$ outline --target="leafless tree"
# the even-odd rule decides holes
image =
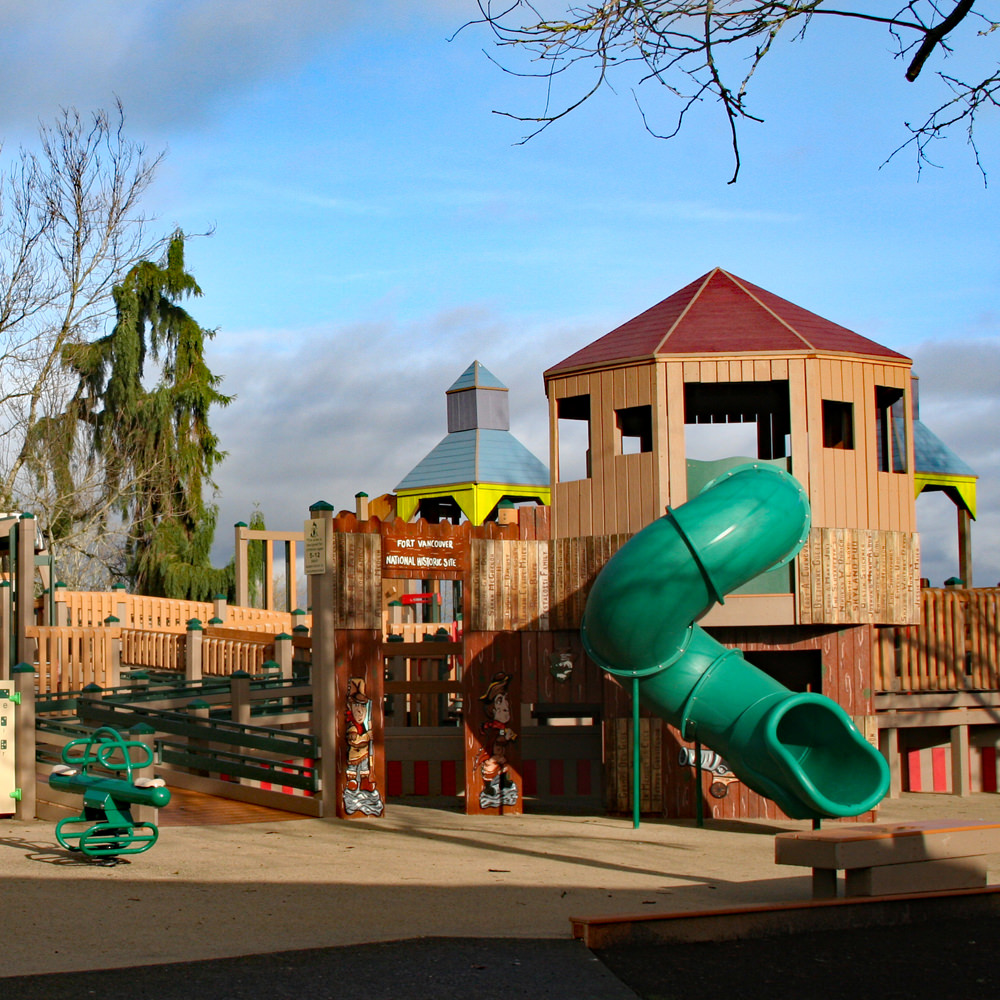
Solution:
[[[111,290],[138,261],[161,255],[166,239],[150,236],[141,203],[163,154],[149,157],[142,146],[124,137],[124,111],[119,103],[111,114],[101,111],[85,117],[72,110],[63,110],[52,125],[41,126],[37,151],[21,149],[0,182],[0,504],[4,511],[31,510],[39,515],[42,531],[58,537],[65,549],[101,548],[94,542],[106,523],[107,500],[95,486],[100,477],[85,439],[67,425],[61,437],[54,429],[77,379],[64,362],[73,345],[89,340],[115,311]]]
[[[660,83],[678,102],[671,128],[657,133],[642,113],[647,130],[663,139],[676,135],[695,106],[707,100],[719,103],[729,128],[734,159],[733,183],[740,171],[739,125],[742,120],[760,120],[748,107],[749,82],[779,36],[802,40],[814,18],[850,19],[861,28],[878,28],[889,33],[894,56],[905,63],[905,79],[915,82],[933,55],[949,55],[960,30],[963,46],[975,41],[969,29],[982,38],[997,30],[996,0],[966,0],[914,0],[893,4],[886,0],[843,4],[819,0],[609,0],[603,3],[559,4],[514,0],[478,0],[481,17],[465,26],[487,24],[497,46],[508,51],[513,61],[524,55],[530,63],[521,70],[495,59],[506,72],[545,79],[546,97],[542,113],[532,116],[496,112],[535,126],[524,142],[578,108],[614,78],[627,77],[632,66],[634,84]],[[957,129],[963,129],[985,183],[986,179],[974,136],[978,114],[1000,104],[1000,70],[998,66],[986,75],[969,78],[938,70],[946,95],[920,124],[905,123],[910,135],[888,158],[909,147],[915,151],[918,171],[928,162],[931,143]],[[590,78],[566,104],[555,104],[554,86],[558,77],[575,68],[587,68]]]

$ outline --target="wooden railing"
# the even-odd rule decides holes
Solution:
[[[122,641],[121,654],[121,661],[127,668],[143,668],[183,672],[185,668],[185,649],[186,637],[184,633],[155,631],[127,628],[121,630]]]
[[[976,589],[927,589],[921,592],[921,625],[880,629],[875,668],[876,690],[880,692],[927,692],[1000,689],[1000,588]]]
[[[57,691],[79,691],[89,684],[110,687],[118,684],[114,645],[122,631],[116,627],[86,628],[47,626],[28,626],[27,636],[37,641],[37,691],[42,694]]]
[[[226,627],[247,628],[262,632],[291,632],[296,625],[311,626],[311,616],[229,605],[225,602],[188,601],[129,594],[125,592],[77,592],[57,588],[54,596],[55,612],[54,626],[95,627],[103,625],[108,617],[117,617],[122,627],[161,632],[185,633],[189,619],[197,619],[204,625],[219,615]]]
[[[254,635],[245,630],[219,627],[210,627],[203,632],[201,655],[201,672],[203,676],[228,676],[239,670],[252,674],[261,673],[265,661],[274,659],[274,641],[263,638],[260,634]]]

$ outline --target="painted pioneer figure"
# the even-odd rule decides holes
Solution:
[[[371,750],[372,736],[370,724],[370,700],[365,693],[365,682],[363,678],[349,678],[347,704],[348,704],[346,736],[348,745],[347,786],[350,791],[371,791],[375,788],[371,775]]]
[[[506,755],[508,746],[516,740],[516,734],[510,725],[512,714],[509,695],[511,675],[500,672],[495,674],[486,691],[480,698],[486,718],[480,729],[482,745],[477,756],[477,764],[483,777],[484,787],[480,795],[480,804],[484,809],[517,803],[518,791],[510,775],[510,770]]]
[[[345,739],[347,746],[346,783],[343,794],[344,810],[349,814],[360,812],[370,816],[380,816],[385,808],[375,781],[373,761],[372,702],[366,694],[365,678],[351,677],[348,681]]]

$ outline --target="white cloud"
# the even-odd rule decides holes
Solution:
[[[510,388],[511,430],[520,441],[548,465],[548,419],[541,372],[604,331],[579,323],[519,327],[485,309],[469,307],[442,312],[417,323],[377,322],[300,330],[263,330],[221,335],[211,346],[209,367],[226,378],[222,389],[238,397],[230,407],[213,414],[212,425],[229,455],[217,471],[220,513],[215,562],[227,560],[232,547],[229,525],[247,520],[258,502],[270,528],[298,531],[311,503],[323,499],[339,509],[354,508],[354,495],[361,490],[373,496],[390,491],[447,432],[445,391],[473,360],[479,360]]]
[[[200,121],[221,96],[250,90],[256,83],[296,67],[373,17],[372,7],[382,6],[379,28],[386,33],[404,29],[417,17],[455,26],[465,5],[442,1],[422,3],[417,11],[405,0],[366,0],[365,4],[331,3],[326,0],[174,0],[170,4],[140,0],[116,0],[79,4],[56,0],[14,0],[0,9],[0,89],[4,94],[3,123],[32,128],[40,116],[46,120],[61,106],[73,105],[82,110],[108,106],[117,94],[139,126],[156,128]]]
[[[914,361],[913,372],[919,376],[920,419],[976,472],[978,517],[972,528],[973,584],[992,587],[1000,582],[1000,433],[1000,336],[980,336],[960,340],[925,342],[909,351]],[[922,497],[918,502],[918,526],[921,533],[923,574],[939,585],[944,579],[957,574],[957,530],[954,506],[944,497]]]

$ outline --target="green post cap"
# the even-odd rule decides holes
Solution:
[[[197,710],[208,709],[211,707],[209,703],[202,699],[196,699],[189,702],[186,706],[188,710]]]
[[[190,618],[186,623],[188,631],[198,631],[202,630],[202,624],[200,620],[196,618]]]
[[[961,588],[965,586],[964,581],[957,577],[954,576],[949,578],[945,582],[945,587],[954,587]]]
[[[127,588],[125,583],[121,582],[117,582],[112,585],[111,590],[126,590]]]
[[[237,670],[232,672],[230,676],[232,678],[248,678],[251,676],[247,671],[243,670]]]
[[[83,691],[87,693],[93,693],[100,692],[103,690],[100,685],[93,682],[84,686]]]
[[[362,491],[355,494],[356,499],[364,497],[364,498],[368,498],[369,494],[365,492]]]
[[[208,624],[211,625],[215,625],[215,626],[224,624],[224,620],[218,616],[209,619]]]
[[[301,634],[304,633],[308,633],[309,629],[306,625],[298,625],[293,628],[293,632]]]
[[[129,732],[138,736],[150,735],[156,732],[155,728],[147,723],[144,722],[140,722],[130,728]]]
[[[239,522],[235,522],[234,527],[240,528],[240,527],[244,528],[248,527],[247,523],[242,521],[237,521]]]
[[[20,520],[34,520],[36,516],[32,513],[28,512],[24,512],[20,514]]]
[[[332,512],[334,509],[333,505],[325,501],[318,501],[309,506],[310,512],[315,511]]]
[[[280,665],[274,660],[270,659],[263,662],[262,667],[270,669],[279,669]]]
[[[293,638],[292,635],[285,632],[280,632],[275,637],[276,640],[288,640]],[[271,660],[267,662],[272,662]]]
[[[22,662],[13,667],[11,673],[35,673],[35,667],[29,663]]]
[[[104,620],[104,625],[112,625],[120,623],[120,619],[113,615],[108,615]]]

